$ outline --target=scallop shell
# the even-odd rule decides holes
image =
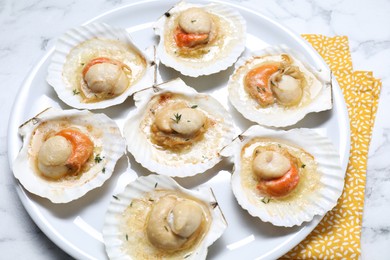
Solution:
[[[278,46],[272,46],[252,53],[239,59],[235,66],[235,71],[230,77],[228,85],[229,100],[238,111],[246,118],[261,125],[267,126],[282,127],[293,125],[305,117],[308,113],[328,110],[332,108],[332,96],[331,73],[328,68],[318,71],[306,61],[303,55],[283,45]],[[304,96],[299,105],[292,107],[285,107],[275,104],[265,108],[260,107],[257,103],[245,90],[242,82],[246,74],[257,65],[265,61],[280,61],[280,56],[284,52],[294,59],[294,65],[297,65],[304,74],[307,82],[313,82],[307,86]]]
[[[65,203],[79,198],[91,190],[101,186],[112,174],[117,161],[125,152],[125,142],[118,127],[114,121],[103,114],[94,114],[88,111],[70,110],[64,110],[48,108],[19,127],[19,133],[23,138],[23,145],[14,163],[13,171],[14,175],[27,190],[39,196],[47,198],[54,203]],[[62,128],[56,122],[65,122],[67,127],[76,127],[89,136],[92,140],[94,144],[94,158],[89,159],[92,164],[89,169],[81,174],[79,178],[69,179],[64,178],[55,181],[44,177],[35,170],[34,154],[38,151],[42,141],[45,135],[36,134],[37,127],[44,127],[49,130],[52,129],[57,130]],[[98,154],[100,158],[100,162],[95,161]]]
[[[145,177],[141,177],[127,185],[123,191],[112,198],[108,207],[102,232],[104,240],[106,251],[110,259],[134,259],[125,252],[124,245],[127,241],[126,235],[124,231],[122,220],[126,209],[131,205],[133,200],[143,198],[147,195],[158,189],[165,190],[173,190],[188,195],[201,201],[210,206],[209,207],[212,219],[211,225],[207,234],[197,248],[189,254],[185,256],[185,259],[205,259],[208,251],[208,247],[216,241],[223,233],[227,226],[226,221],[210,188],[204,188],[197,190],[189,190],[182,187],[171,178],[166,176],[158,175],[150,175]],[[149,252],[148,247],[143,252]],[[138,238],[138,243],[143,238]],[[144,219],[140,221],[146,221]]]
[[[123,103],[128,96],[143,88],[152,86],[154,83],[154,75],[155,65],[134,43],[125,29],[112,27],[103,23],[92,23],[71,29],[58,39],[48,71],[47,81],[55,90],[59,98],[69,106],[80,109],[100,109]],[[81,95],[75,86],[77,83],[70,82],[65,76],[65,70],[68,59],[70,64],[69,77],[80,74],[84,64],[72,64],[75,62],[79,63],[83,61],[82,55],[85,53],[86,57],[90,60],[89,54],[96,58],[92,52],[93,50],[102,55],[116,55],[119,60],[126,58],[125,64],[132,68],[132,72],[137,75],[129,87],[121,94],[115,97],[95,102],[83,102]],[[73,51],[80,45],[91,39],[103,39],[126,44],[129,48],[126,54],[122,53],[122,50],[108,48],[107,45],[114,47],[114,43],[90,43],[91,46],[80,48],[81,50]],[[141,66],[135,62],[136,57],[145,64]]]
[[[185,177],[201,173],[212,167],[222,160],[219,151],[225,146],[229,144],[235,135],[232,119],[230,115],[222,106],[218,101],[209,95],[200,93],[185,84],[181,79],[178,78],[169,82],[159,85],[157,94],[154,92],[155,88],[139,92],[134,95],[135,102],[137,108],[129,113],[126,120],[124,128],[124,136],[127,142],[128,151],[134,156],[135,160],[151,171],[161,174],[170,176]],[[146,118],[151,116],[150,106],[152,98],[168,92],[182,95],[190,106],[195,105],[216,122],[205,134],[204,138],[196,143],[189,152],[183,153],[167,150],[153,143],[150,139],[151,125],[145,122],[141,127],[141,122]]]
[[[253,216],[258,217],[265,222],[269,222],[277,226],[281,226],[290,227],[296,225],[300,225],[304,222],[312,220],[315,215],[322,216],[336,205],[338,199],[341,195],[343,190],[345,174],[341,168],[339,156],[332,144],[326,137],[320,135],[316,130],[310,129],[293,129],[288,131],[267,129],[259,126],[252,126],[223,151],[223,156],[234,155],[234,164],[235,168],[231,182],[233,192],[239,204]],[[301,189],[302,192],[290,199],[283,200],[263,198],[257,197],[253,199],[243,187],[241,172],[241,152],[243,147],[251,140],[257,137],[265,138],[275,140],[282,145],[286,144],[303,149],[312,155],[317,165],[318,183],[309,187]],[[311,178],[315,178],[313,174]]]
[[[157,53],[162,63],[180,72],[181,74],[193,77],[197,77],[203,75],[210,75],[226,69],[234,63],[245,49],[246,37],[246,23],[242,16],[236,11],[225,5],[214,3],[206,5],[192,4],[181,1],[163,15],[154,25],[155,32],[160,38],[159,44],[157,48]],[[231,33],[226,38],[224,43],[222,49],[215,46],[209,49],[208,55],[202,55],[201,59],[195,58],[184,58],[176,56],[174,49],[171,52],[166,49],[167,42],[166,31],[171,30],[174,25],[174,21],[181,12],[192,7],[199,7],[203,8],[210,13],[221,19],[224,27],[228,28],[226,34]]]

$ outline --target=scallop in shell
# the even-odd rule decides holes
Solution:
[[[341,168],[338,154],[328,139],[318,134],[314,129],[294,129],[287,131],[266,129],[259,126],[252,126],[223,151],[223,155],[234,155],[234,170],[231,182],[233,192],[239,204],[253,216],[257,217],[266,222],[270,222],[275,225],[288,227],[301,224],[305,221],[311,221],[315,215],[323,215],[334,207],[343,190],[344,180],[344,173]]]
[[[129,113],[124,126],[124,134],[129,152],[134,156],[135,160],[151,171],[164,175],[182,177],[191,176],[209,169],[222,160],[219,152],[222,148],[230,143],[235,133],[231,116],[218,101],[209,95],[200,93],[185,84],[180,78],[161,84],[156,88],[152,88],[134,94],[137,108]]]
[[[227,224],[217,203],[211,189],[207,188],[196,190],[188,190],[182,187],[169,177],[160,175],[150,175],[145,177],[140,177],[126,187],[124,191],[114,196],[111,200],[105,218],[103,230],[103,235],[106,251],[110,259],[206,259],[208,247],[220,237],[226,228]]]
[[[91,23],[68,31],[60,38],[56,44],[51,63],[48,70],[47,82],[54,88],[60,99],[70,106],[81,109],[101,109],[122,103],[127,97],[131,95],[139,89],[152,86],[154,82],[154,62],[150,61],[148,57],[135,46],[125,29],[115,28],[103,23]]]
[[[23,146],[14,162],[13,171],[14,175],[27,190],[39,196],[47,198],[55,203],[66,203],[81,197],[89,191],[101,186],[112,174],[117,161],[125,152],[125,142],[116,123],[104,114],[94,114],[88,111],[70,110],[63,110],[50,108],[45,110],[25,123],[19,128],[19,132],[23,139]]]
[[[225,5],[214,3],[206,5],[192,4],[181,1],[163,15],[154,25],[155,33],[160,37],[160,41],[157,50],[158,55],[162,63],[180,72],[181,74],[194,77],[213,74],[226,69],[233,64],[245,49],[246,35],[246,22],[238,12]]]
[[[228,83],[229,100],[233,105],[245,118],[262,125],[268,126],[281,127],[293,125],[306,116],[308,113],[328,110],[332,108],[332,98],[330,70],[325,69],[320,72],[313,68],[309,63],[305,62],[303,56],[286,47],[281,45],[267,48],[263,50],[251,53],[249,56],[240,58],[235,67],[235,71],[231,76]]]

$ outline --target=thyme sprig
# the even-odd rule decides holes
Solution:
[[[174,122],[179,123],[179,122],[181,119],[181,117],[182,115],[178,113],[174,114],[174,116],[176,118],[171,118]]]

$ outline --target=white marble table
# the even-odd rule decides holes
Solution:
[[[362,235],[362,259],[389,259],[390,255],[390,137],[390,121],[386,111],[390,108],[390,29],[390,1],[382,0],[368,1],[342,0],[320,1],[296,0],[292,1],[282,0],[273,1],[235,0],[243,5],[268,15],[298,33],[321,33],[327,35],[345,35],[349,37],[355,70],[371,70],[384,81],[369,156]],[[70,258],[43,234],[31,219],[23,207],[15,191],[15,183],[7,157],[7,124],[13,102],[24,79],[30,70],[53,45],[55,38],[68,29],[78,25],[93,17],[113,8],[130,3],[131,1],[112,0],[64,1],[34,0],[1,0],[0,5],[0,112],[0,221],[0,251],[3,259],[65,259]]]

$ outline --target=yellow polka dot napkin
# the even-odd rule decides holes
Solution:
[[[318,52],[326,62],[336,77],[344,96],[347,106],[350,120],[351,136],[351,150],[346,174],[344,190],[335,208],[326,214],[319,224],[308,237],[284,256],[281,258],[294,259],[357,259],[360,254],[360,240],[365,187],[368,150],[375,118],[381,86],[381,81],[373,77],[373,73],[365,71],[353,71],[351,55],[350,55],[348,39],[346,36],[327,37],[322,35],[302,35]]]

